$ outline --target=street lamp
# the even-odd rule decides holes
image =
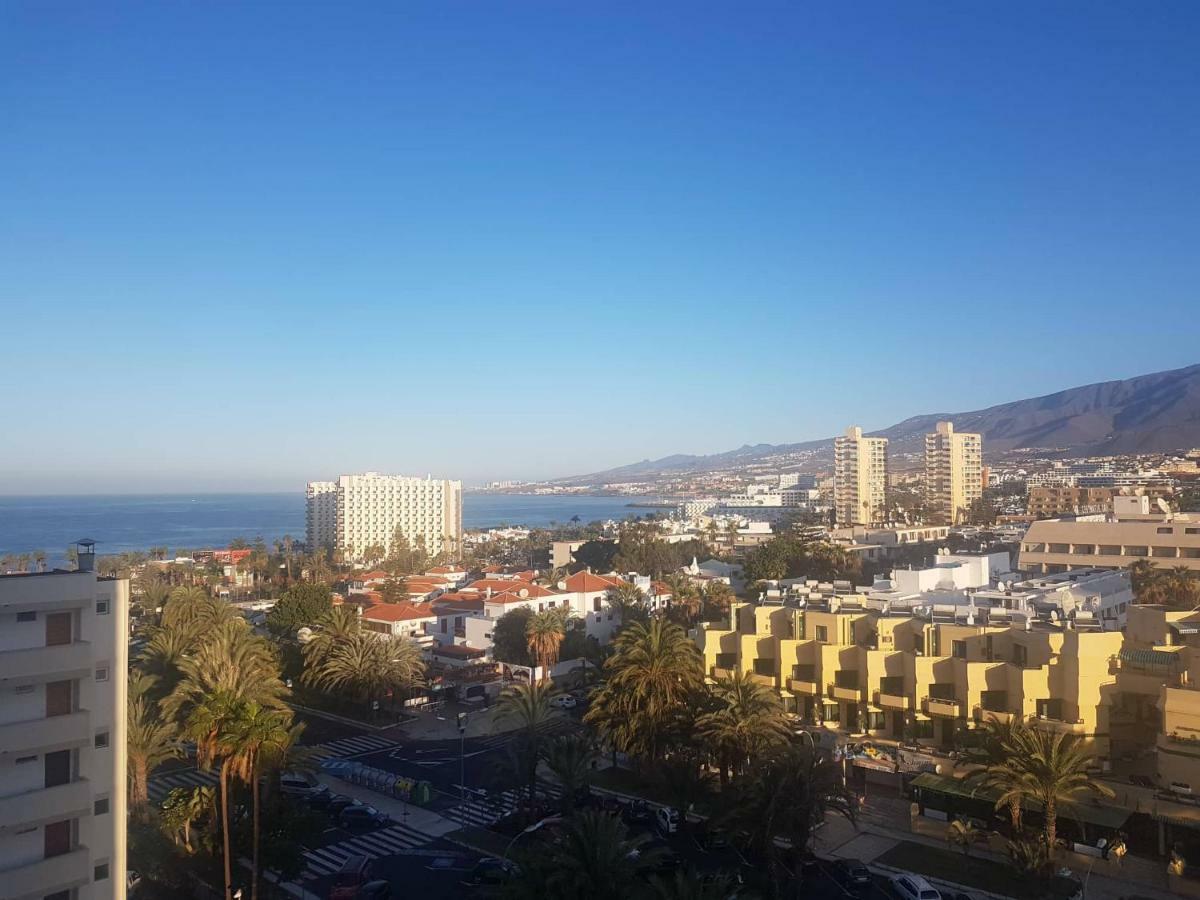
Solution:
[[[507,860],[508,855],[516,841],[525,835],[535,832],[547,824],[555,824],[562,821],[562,816],[554,815],[542,819],[524,829],[512,838],[505,850],[502,859]]]
[[[460,806],[463,810],[462,816],[464,828],[467,824],[465,773],[465,735],[467,724],[467,712],[458,712],[457,717],[457,725],[460,735]]]

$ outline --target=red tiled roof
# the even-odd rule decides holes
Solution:
[[[384,580],[390,577],[389,574],[381,570],[371,570],[373,571],[362,573],[355,573],[350,580],[365,582],[375,580]]]
[[[486,651],[483,649],[471,647],[465,645],[447,644],[435,646],[431,652],[435,655],[453,658],[468,659],[480,658],[486,656]]]
[[[652,592],[657,596],[673,595],[673,592],[669,584],[659,581],[652,581],[651,586]]]
[[[394,623],[395,622],[435,618],[436,614],[428,603],[416,604],[409,602],[402,602],[393,604],[377,604],[368,608],[363,611],[362,618],[370,621]]]
[[[426,574],[447,575],[449,574],[464,571],[461,569],[443,565],[441,566],[436,566],[429,569]]]
[[[447,601],[445,594],[441,597],[436,598],[430,603],[437,614],[445,614],[450,611],[483,611],[485,601],[481,598],[457,598]]]
[[[627,583],[620,579],[612,576],[603,576],[584,571],[580,571],[568,577],[562,584],[567,591],[585,593],[606,591]]]
[[[527,582],[532,582],[536,576],[536,572],[532,570],[526,570],[520,572],[514,573],[513,577],[516,579]]]

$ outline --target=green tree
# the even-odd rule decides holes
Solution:
[[[568,618],[571,612],[567,606],[536,612],[526,625],[526,639],[530,655],[542,669],[542,677],[549,680],[551,671],[558,661],[560,648],[566,633]]]
[[[380,586],[379,590],[381,602],[388,604],[395,604],[408,600],[409,594],[406,578],[398,577],[393,577],[385,580]]]
[[[965,751],[962,763],[968,770],[966,778],[1000,794],[1004,802],[997,804],[996,809],[1007,807],[1014,835],[1021,834],[1022,806],[1027,797],[1017,755],[1029,729],[1024,720],[1014,716],[1003,721],[992,715],[986,717],[977,742]]]
[[[233,739],[235,722],[240,712],[241,701],[224,691],[220,691],[206,697],[190,710],[184,724],[184,735],[195,742],[197,749],[197,764],[205,771],[217,766],[220,803],[220,819],[222,836],[225,900],[232,900],[232,854],[231,850],[229,785],[232,757],[236,749]]]
[[[357,631],[331,644],[323,655],[307,660],[302,679],[311,686],[326,691],[344,691],[352,697],[369,705],[390,692],[394,699],[401,690],[410,689],[424,677],[424,666],[417,643],[405,638],[393,638]]]
[[[493,655],[496,660],[523,666],[533,666],[534,662],[530,652],[527,635],[528,626],[534,615],[533,611],[525,607],[519,607],[503,614],[496,622],[493,632]]]
[[[1167,570],[1159,570],[1143,590],[1140,598],[1141,602],[1161,604],[1175,610],[1191,610],[1200,604],[1200,577],[1185,566],[1177,566]]]
[[[592,765],[596,757],[595,747],[590,737],[585,734],[566,734],[555,738],[544,751],[545,764],[558,781],[562,788],[562,803],[564,816],[572,811],[576,796],[590,784],[593,770]]]
[[[182,754],[177,738],[177,732],[173,722],[163,720],[156,705],[150,697],[155,680],[135,669],[131,673],[128,686],[126,731],[130,810],[135,821],[144,822],[148,820],[148,775],[159,765]]]
[[[699,717],[697,724],[699,734],[712,749],[718,761],[722,785],[727,784],[729,775],[737,776],[746,770],[752,760],[768,750],[785,742],[790,735],[781,704],[776,694],[764,686],[756,683],[745,673],[737,671],[731,677],[718,680],[712,691],[715,708]]]
[[[514,760],[519,774],[526,785],[528,793],[528,804],[532,807],[536,794],[536,774],[538,762],[542,755],[544,746],[543,729],[551,714],[550,698],[557,692],[549,681],[541,681],[532,683],[516,683],[503,691],[497,705],[497,721],[516,723],[519,733],[513,745]]]
[[[327,585],[300,583],[290,585],[266,616],[266,626],[275,636],[294,636],[300,627],[311,627],[325,620],[332,611],[332,595]]]
[[[604,739],[617,750],[648,760],[659,760],[670,727],[691,696],[703,690],[703,668],[699,650],[679,625],[654,619],[647,624],[636,623],[622,630],[615,639],[612,654],[605,662],[606,682],[593,696],[585,721],[596,727]]]

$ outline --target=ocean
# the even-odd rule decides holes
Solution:
[[[303,493],[242,494],[152,495],[0,496],[0,556],[45,550],[50,565],[61,564],[67,545],[84,537],[97,541],[97,553],[104,555],[164,546],[174,550],[220,547],[239,537],[252,541],[261,536],[269,545],[286,535],[302,541],[306,530]],[[620,497],[465,493],[463,507],[464,528],[472,529],[491,527],[503,524],[539,527],[568,523],[577,514],[583,522],[631,517],[654,511],[650,508],[629,506],[629,499]]]

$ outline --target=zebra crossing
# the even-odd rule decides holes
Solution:
[[[524,788],[513,788],[498,793],[475,797],[464,804],[460,804],[447,811],[447,816],[465,826],[488,827],[500,819],[517,811],[524,804],[527,793]],[[546,803],[557,804],[562,795],[562,790],[559,786],[539,781],[537,785],[537,797]]]
[[[199,787],[215,787],[218,779],[215,771],[208,772],[190,768],[177,770],[153,776],[148,779],[147,789],[150,802],[158,807],[173,789],[182,788],[189,790]]]
[[[397,743],[393,740],[380,735],[366,734],[327,742],[312,747],[312,757],[315,762],[331,758],[345,758],[351,756],[379,751],[396,747]]]
[[[337,872],[348,857],[360,855],[375,859],[393,855],[428,845],[437,838],[402,824],[394,824],[385,828],[320,848],[308,850],[304,853],[305,866],[300,880],[309,880]]]

